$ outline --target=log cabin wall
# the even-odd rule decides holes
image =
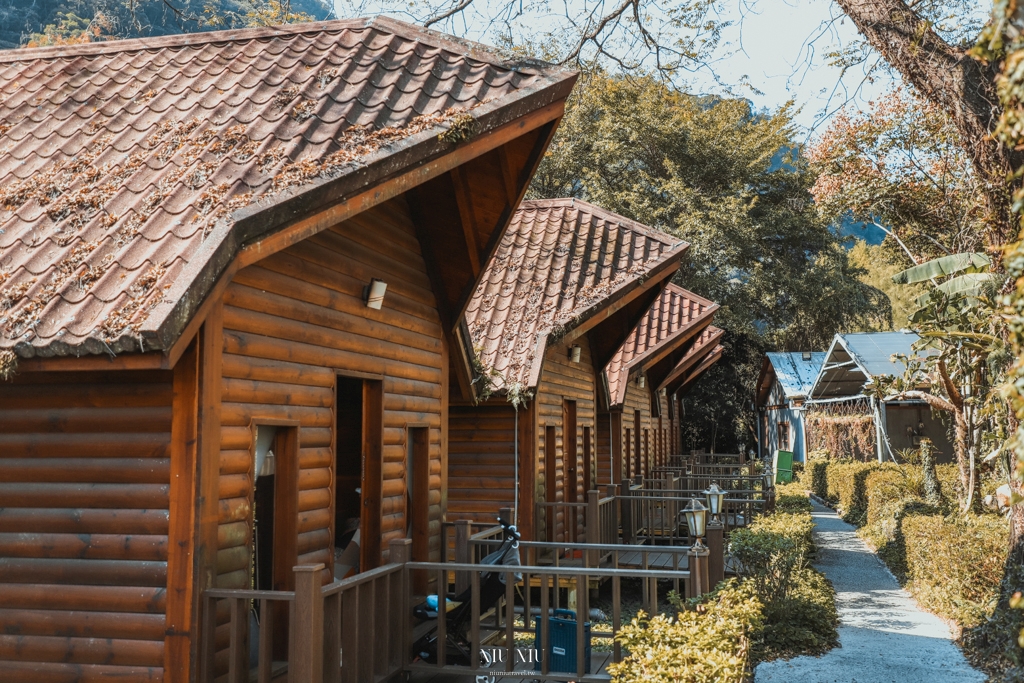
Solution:
[[[493,522],[501,507],[513,507],[516,503],[515,433],[517,416],[514,408],[502,396],[479,405],[451,405],[449,411],[449,464],[447,521],[468,520],[483,522]]]
[[[596,435],[596,461],[597,483],[602,486],[613,483],[619,483],[622,478],[621,472],[613,479],[613,455],[611,449],[611,444],[621,444],[622,440],[621,429],[621,422],[622,416],[621,411],[610,412],[604,411],[597,411],[595,431]]]
[[[439,532],[444,502],[442,442],[447,425],[447,353],[435,299],[407,205],[401,196],[239,271],[224,295],[224,342],[218,586],[229,588],[248,587],[252,525],[253,467],[252,423],[265,419],[295,421],[299,432],[298,562],[325,562],[324,582],[331,580],[334,507],[333,453],[335,376],[353,372],[357,377],[379,378],[383,385],[380,547],[386,550],[389,540],[405,536],[407,433],[410,426],[429,428],[429,522],[431,559],[439,559]],[[363,288],[375,277],[388,283],[382,310],[376,311],[365,306]]]
[[[670,441],[670,425],[669,402],[668,397],[659,390],[656,394],[658,407],[658,416],[652,420],[657,430],[657,434],[655,458],[656,466],[664,465],[667,455],[671,452]]]
[[[622,414],[623,432],[622,444],[624,457],[624,466],[630,477],[645,476],[649,470],[654,436],[652,419],[650,386],[641,387],[634,376],[628,381]],[[628,429],[630,443],[626,444],[626,433]],[[638,452],[639,452],[640,471],[637,470]],[[640,420],[638,425],[635,418],[638,411]]]
[[[117,679],[126,682],[162,680],[167,602],[172,410],[172,372],[166,371],[25,373],[0,386],[0,637],[0,681]]]
[[[546,484],[549,474],[546,470],[545,431],[548,426],[555,426],[555,501],[566,501],[567,494],[571,497],[566,480],[566,466],[572,467],[566,460],[566,435],[563,430],[565,401],[574,401],[576,412],[576,434],[567,436],[576,440],[576,501],[585,501],[588,486],[582,481],[584,469],[583,458],[584,428],[590,428],[592,442],[595,426],[596,372],[594,368],[589,344],[585,336],[573,342],[581,347],[581,359],[579,363],[570,362],[570,344],[552,343],[546,348],[535,398],[538,426],[536,448],[537,471],[542,475],[537,478],[535,494],[537,500],[546,500]],[[560,513],[556,516],[554,532],[556,538],[564,538],[566,531],[564,516]],[[581,538],[582,526],[577,525],[574,537]],[[543,528],[538,520],[538,529]]]

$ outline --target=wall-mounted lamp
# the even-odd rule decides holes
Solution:
[[[581,362],[581,347],[578,345],[572,345],[570,348],[570,358],[571,362],[576,363]]]
[[[802,352],[802,360],[805,361],[810,361],[812,358],[812,352],[808,352],[804,351],[806,352]]]
[[[645,380],[645,376],[641,374],[638,378],[638,385],[640,388],[644,388],[646,383]]]
[[[365,292],[366,306],[371,309],[380,310],[382,306],[387,287],[387,283],[378,279],[372,279]]]

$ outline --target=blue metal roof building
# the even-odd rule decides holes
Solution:
[[[776,450],[788,450],[793,452],[795,461],[804,461],[806,456],[805,434],[802,405],[809,395],[827,354],[823,352],[771,352],[766,354],[758,381],[755,405],[759,416],[758,429],[759,457],[770,456]]]

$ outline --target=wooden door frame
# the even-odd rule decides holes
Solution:
[[[552,503],[557,501],[557,478],[555,474],[557,470],[557,429],[556,425],[546,424],[544,428],[543,436],[544,440],[545,476],[545,502]],[[546,527],[547,531],[546,540],[550,542],[556,542],[557,524],[557,514],[549,506],[546,510]]]

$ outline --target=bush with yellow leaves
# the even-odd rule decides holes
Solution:
[[[694,608],[681,611],[675,619],[661,615],[650,618],[642,613],[620,631],[616,638],[629,654],[620,663],[609,665],[608,669],[617,683],[743,683],[747,678],[751,636],[763,627],[762,606],[752,586],[729,579]]]

